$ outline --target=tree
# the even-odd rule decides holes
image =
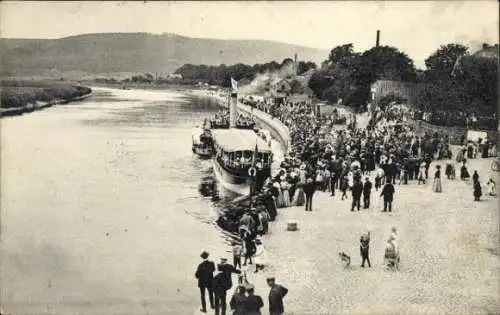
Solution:
[[[426,80],[432,82],[443,80],[449,80],[455,65],[460,58],[469,54],[469,47],[459,44],[455,44],[451,43],[453,44],[441,45],[440,48],[425,60],[426,70],[425,74],[426,76]]]
[[[312,90],[316,97],[322,98],[323,91],[332,86],[334,82],[334,79],[331,73],[327,70],[319,70],[319,71],[313,74],[310,79],[308,84],[310,89]]]
[[[312,62],[309,62],[299,61],[297,67],[297,74],[302,74],[310,70],[311,69],[316,69],[316,64]]]
[[[290,58],[286,58],[282,61],[281,66],[283,66],[294,62],[294,60]]]
[[[362,54],[359,60],[358,70],[355,76],[356,76],[357,85],[365,86],[369,86],[378,79],[401,81],[409,81],[414,82],[416,79],[416,70],[412,59],[409,58],[404,52],[400,52],[397,48],[388,46],[378,46],[366,51]]]
[[[498,99],[498,59],[480,58],[472,56],[467,56],[462,58],[454,79],[457,84],[469,95],[471,100],[479,107],[477,109],[487,114],[495,113]]]
[[[328,59],[328,63],[329,61],[330,65],[334,65],[339,62],[354,55],[354,50],[353,45],[354,44],[350,43],[349,44],[345,44],[343,45],[337,46],[331,50]]]

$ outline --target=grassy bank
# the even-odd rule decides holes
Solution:
[[[58,104],[63,104],[84,98],[90,95],[91,89],[87,87],[70,84],[63,82],[44,80],[10,80],[0,80],[0,105],[2,116],[17,115]]]

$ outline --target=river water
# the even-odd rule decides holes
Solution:
[[[201,251],[205,249],[211,253],[211,259],[216,260],[223,255],[230,257],[227,236],[213,223],[217,215],[216,207],[210,198],[202,198],[197,190],[200,178],[210,174],[210,162],[200,160],[191,153],[191,133],[194,126],[217,110],[216,105],[207,101],[195,100],[174,91],[114,90],[101,88],[94,90],[94,95],[84,102],[55,107],[23,116],[1,119],[1,250],[2,258],[1,273],[2,313],[139,314],[190,314],[200,305],[194,273]]]

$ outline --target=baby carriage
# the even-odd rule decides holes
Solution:
[[[393,244],[389,242],[385,250],[384,260],[384,264],[388,270],[399,271],[400,259],[399,251],[397,251],[394,245],[395,244]]]

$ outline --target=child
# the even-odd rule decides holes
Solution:
[[[341,200],[344,200],[344,196],[346,199],[348,198],[346,194],[346,192],[348,188],[348,179],[345,177],[343,177],[341,182],[340,189],[342,191]]]
[[[241,258],[243,250],[242,246],[238,243],[234,241],[232,242],[233,250],[233,263],[235,270],[236,268],[241,269]]]
[[[447,163],[445,170],[445,173],[448,179],[454,179],[455,177],[455,171],[453,165],[451,163]]]
[[[494,181],[490,178],[486,185],[487,185],[487,189],[488,195],[492,196],[496,196],[496,185],[495,181]]]

